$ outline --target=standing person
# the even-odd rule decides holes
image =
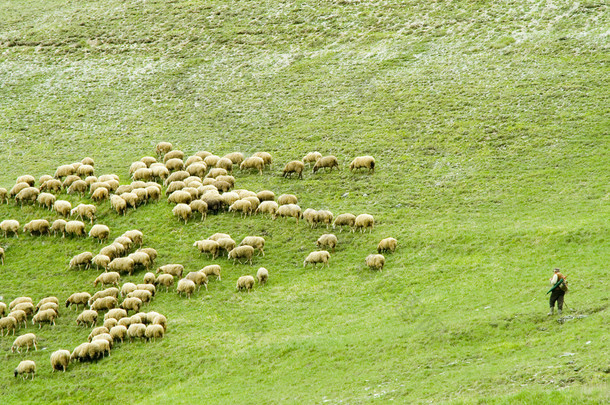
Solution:
[[[549,279],[550,283],[553,287],[549,292],[551,293],[549,304],[550,306],[550,312],[547,314],[550,316],[554,314],[554,310],[555,302],[557,302],[558,311],[558,315],[562,316],[562,312],[564,300],[564,296],[567,290],[567,286],[566,277],[561,273],[559,268],[555,268],[553,277]]]

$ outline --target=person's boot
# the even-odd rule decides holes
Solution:
[[[558,309],[558,315],[561,316],[562,314],[562,309]]]
[[[550,307],[550,312],[546,315],[548,316],[552,316],[554,313],[554,307]]]

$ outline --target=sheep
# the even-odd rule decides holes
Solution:
[[[157,251],[153,248],[142,248],[138,249],[138,252],[142,252],[147,254],[149,257],[151,261],[151,265],[155,261],[158,255]]]
[[[215,167],[217,168],[209,169],[211,170],[207,173],[206,178],[210,179],[216,179],[217,177],[224,176],[228,175],[228,171],[224,168],[220,167]]]
[[[207,276],[205,273],[198,271],[194,272],[190,272],[186,275],[185,279],[193,281],[197,287],[198,291],[202,285],[204,285],[207,291],[207,287],[208,281]]]
[[[18,297],[9,303],[9,310],[10,310],[14,309],[16,305],[23,303],[33,303],[33,301],[31,297],[23,296],[22,297]]]
[[[24,302],[17,304],[12,308],[12,312],[20,310],[23,310],[26,314],[28,316],[32,315],[34,312],[35,308],[32,302]]]
[[[157,269],[156,273],[161,273],[170,274],[173,276],[182,277],[182,274],[184,270],[184,266],[180,264],[169,264],[162,266]]]
[[[108,256],[102,254],[98,254],[92,258],[91,263],[95,265],[97,269],[102,268],[106,270],[108,269],[109,264],[111,260]]]
[[[97,292],[89,299],[88,304],[91,305],[97,300],[101,298],[108,297],[112,297],[116,299],[118,299],[119,295],[119,289],[116,287],[110,287],[108,288]]]
[[[107,296],[105,297],[99,298],[94,301],[90,306],[90,309],[93,310],[97,311],[106,310],[112,309],[118,306],[118,299],[112,296]]]
[[[125,213],[127,209],[127,203],[121,196],[117,195],[113,195],[110,199],[111,207],[114,210],[120,215],[125,215]]]
[[[203,273],[208,277],[211,275],[215,275],[219,281],[220,279],[221,281],[221,267],[218,265],[209,265],[207,266],[206,266],[200,270],[199,271]]]
[[[240,216],[246,217],[246,216],[251,214],[253,210],[252,205],[249,201],[245,200],[238,200],[229,206],[229,212],[233,211],[234,212],[241,212]]]
[[[310,152],[302,158],[302,162],[304,163],[308,163],[309,164],[317,162],[322,156],[320,152],[314,151],[316,152]]]
[[[220,158],[220,157],[216,155],[210,154],[210,155],[203,157],[205,163],[207,167],[214,167]]]
[[[267,269],[263,267],[262,267],[258,269],[257,274],[257,279],[259,284],[262,285],[266,284],[267,280],[268,280],[269,274]]]
[[[326,266],[329,267],[330,252],[324,250],[311,252],[303,262],[303,268],[308,264],[312,264],[315,269],[317,263],[322,263],[322,267]]]
[[[154,324],[147,326],[145,332],[145,336],[150,342],[151,338],[154,341],[159,338],[163,338],[164,336],[165,330],[162,325]]]
[[[375,159],[371,156],[361,156],[356,158],[350,163],[349,167],[350,171],[357,170],[361,168],[369,169],[367,170],[371,173],[374,173],[375,165]]]
[[[156,294],[156,288],[154,284],[150,283],[146,283],[142,284],[137,284],[137,290],[142,290],[150,292],[151,296],[151,298],[155,296]],[[140,297],[144,293],[138,293],[134,296]]]
[[[67,350],[57,350],[51,354],[50,358],[50,362],[52,367],[52,371],[61,370],[65,372],[70,362],[70,357],[71,353]]]
[[[79,180],[81,179],[75,181],[71,184],[70,185],[67,190],[67,194],[73,194],[78,193],[82,198],[86,192],[88,188],[87,183],[83,180]]]
[[[0,248],[0,261],[3,266],[4,264],[5,251],[1,246]]]
[[[168,291],[170,286],[174,284],[174,279],[173,275],[169,274],[162,274],[157,277],[155,281],[155,285],[161,285],[166,286],[166,292]]]
[[[54,204],[53,205],[53,210],[57,212],[60,216],[61,215],[65,217],[69,217],[72,207],[70,202],[65,200],[56,200]]]
[[[109,334],[97,335],[91,342],[90,345],[97,348],[95,349],[100,353],[100,357],[110,356],[111,343],[112,339]],[[108,336],[106,339],[106,335]]]
[[[85,266],[85,269],[88,269],[90,266],[93,258],[93,254],[90,252],[84,252],[75,256],[70,260],[69,267],[71,269],[79,268],[81,266]]]
[[[298,226],[299,218],[302,218],[302,214],[301,209],[298,205],[294,204],[286,204],[288,205],[283,205],[279,206],[277,213],[278,216],[283,217],[292,217],[296,218],[296,223]]]
[[[184,169],[184,163],[181,159],[177,158],[173,158],[166,161],[165,164],[166,168],[171,172],[176,171],[180,171]]]
[[[199,162],[197,163],[193,163],[187,166],[186,171],[190,174],[188,175],[196,176],[201,178],[205,176],[207,170],[207,166],[203,162]]]
[[[236,289],[239,291],[244,289],[248,291],[249,292],[253,287],[255,283],[254,277],[249,275],[245,275],[247,276],[242,276],[238,278],[236,286]]]
[[[117,326],[118,325],[123,326],[127,328],[132,324],[139,323],[143,323],[141,317],[140,317],[136,314],[137,315],[133,315],[130,317],[124,317],[118,320]],[[136,308],[140,308],[139,307],[140,304],[136,303]],[[127,303],[128,306],[132,305],[131,303]]]
[[[51,303],[59,304],[59,300],[54,296],[48,296],[50,297],[46,297],[40,300],[36,306],[36,310],[40,309],[44,304]]]
[[[170,194],[167,199],[169,203],[180,204],[180,203],[185,204],[190,204],[190,203],[193,199],[192,195],[185,191],[179,190]]]
[[[203,161],[203,158],[199,156],[195,155],[192,155],[187,158],[185,162],[185,167],[187,167],[187,168],[193,164],[200,163],[204,162]]]
[[[136,284],[129,282],[122,284],[122,286],[120,292],[121,297],[124,297],[131,292],[136,290],[137,288]]]
[[[128,294],[127,293],[127,298],[134,298],[132,297],[138,298],[144,303],[148,303],[152,300],[153,294],[150,290],[146,289],[139,289],[135,288],[137,289],[133,291]]]
[[[131,324],[127,330],[127,335],[130,339],[130,343],[131,341],[132,343],[135,338],[139,338],[141,339],[145,338],[146,325],[145,325],[141,323],[137,323],[135,324]]]
[[[56,179],[51,179],[46,181],[40,185],[40,189],[41,191],[45,191],[45,190],[53,193],[57,193],[61,192],[62,186],[62,182]]]
[[[164,185],[167,186],[171,185],[173,183],[178,181],[182,181],[186,179],[191,175],[186,171],[180,170],[182,171],[177,171],[168,176],[164,182]]]
[[[233,259],[234,263],[238,260],[241,264],[241,259],[247,260],[251,266],[252,262],[252,258],[254,254],[254,248],[250,246],[244,245],[245,246],[240,246],[233,249],[228,253],[228,258]]]
[[[200,200],[205,201],[208,206],[208,212],[219,213],[217,212],[224,208],[225,204],[222,198],[219,194],[215,193],[215,194],[210,193],[202,196]]]
[[[74,293],[68,297],[68,298],[65,303],[66,308],[67,307],[71,307],[71,305],[76,305],[77,309],[80,304],[84,305],[83,306],[87,305],[87,304],[90,298],[91,300],[91,295],[87,292],[82,292],[80,293]]]
[[[213,260],[218,256],[220,248],[218,242],[211,240],[200,240],[194,242],[193,246],[198,248],[201,253],[207,253],[211,254]]]
[[[23,206],[23,203],[35,203],[37,200],[38,196],[40,192],[37,188],[33,187],[27,187],[20,191],[15,197],[16,202],[20,203],[21,206]]]
[[[284,168],[282,176],[286,178],[287,177],[291,177],[292,173],[296,173],[299,177],[301,179],[303,178],[302,175],[304,169],[304,165],[303,162],[294,160],[296,161],[291,161],[286,164]]]
[[[33,316],[32,320],[32,324],[34,325],[39,322],[39,330],[42,326],[42,323],[45,322],[49,323],[55,326],[55,320],[57,317],[57,312],[53,309],[46,309],[40,311]]]
[[[117,319],[113,318],[107,318],[105,317],[104,321],[103,326],[109,330],[113,327],[117,325],[118,323]],[[109,312],[112,311],[111,309]],[[117,308],[113,309],[114,310]]]
[[[20,327],[23,322],[24,327],[27,328],[27,315],[25,311],[21,310],[12,310],[7,316],[7,317],[11,317],[15,319],[17,323],[18,327],[19,325]]]
[[[91,342],[94,337],[99,335],[103,333],[108,333],[109,331],[109,329],[104,326],[100,326],[93,329],[90,333],[88,337],[88,341]]]
[[[144,162],[138,161],[131,163],[129,170],[129,175],[132,176],[137,170],[141,169],[145,169],[148,167],[147,166]]]
[[[316,243],[316,244],[319,249],[326,246],[332,249],[332,252],[335,253],[335,249],[337,244],[338,243],[337,238],[334,234],[322,234],[318,239]]]
[[[118,286],[119,285],[120,275],[118,272],[112,271],[108,271],[110,272],[105,272],[100,274],[94,281],[94,286],[96,286],[100,282],[102,286],[107,285],[114,285]]]
[[[260,205],[258,207],[255,212],[258,213],[266,213],[270,214],[271,218],[274,219],[276,218],[278,208],[279,208],[278,204],[274,201],[262,201]]]
[[[171,150],[164,154],[163,162],[166,163],[170,160],[172,159],[176,159],[183,160],[184,158],[184,152],[180,150]]]
[[[70,235],[81,236],[85,236],[87,235],[85,227],[85,225],[83,222],[74,220],[75,221],[68,221],[65,228],[66,234]]]
[[[338,171],[339,170],[339,166],[338,161],[336,157],[332,155],[327,156],[323,157],[316,161],[313,168],[313,173],[315,173],[320,169],[324,167],[328,168],[331,172],[333,167],[336,167]]]
[[[109,198],[109,191],[106,187],[101,187],[94,190],[91,195],[91,199],[94,201],[99,202],[103,200],[105,200]]]
[[[321,210],[316,212],[315,223],[322,223],[326,225],[326,229],[328,229],[330,224],[331,226],[333,219],[333,213],[327,210]]]
[[[233,168],[233,162],[229,159],[225,157],[222,157],[217,161],[215,165],[216,169],[224,169],[228,173],[232,172]],[[209,176],[212,177],[218,177],[216,176]]]
[[[127,311],[131,310],[135,313],[139,312],[141,307],[143,303],[141,299],[136,297],[131,297],[127,298],[122,302],[121,307]]]
[[[365,261],[367,266],[371,269],[377,269],[381,271],[382,271],[385,263],[385,258],[383,255],[379,254],[371,254],[366,257]]]
[[[8,192],[6,188],[0,187],[0,204],[4,203],[5,201],[8,205]]]
[[[291,194],[283,194],[278,197],[278,198],[277,202],[279,206],[291,204],[297,204],[298,202],[297,198],[295,195]]]
[[[37,349],[36,343],[37,339],[34,333],[27,333],[16,338],[11,348],[11,352],[15,352],[15,349],[19,354],[21,348],[25,346],[26,348],[26,352],[29,352],[29,348],[33,346],[36,351]]]
[[[133,186],[129,184],[125,184],[118,187],[116,191],[116,194],[119,195],[133,191]]]
[[[125,309],[121,308],[113,308],[108,311],[104,316],[104,320],[113,319],[117,320],[117,321],[123,318],[127,317],[127,312]]]
[[[22,175],[17,178],[16,183],[20,183],[22,182],[26,183],[30,186],[34,186],[35,182],[36,181],[34,177],[30,175]]]
[[[39,206],[43,206],[48,209],[50,210],[54,207],[53,206],[56,201],[56,197],[52,194],[44,192],[43,192],[39,194],[37,198],[37,202]]]
[[[18,193],[27,188],[32,187],[27,183],[23,182],[15,184],[8,193],[8,197],[14,198]]]
[[[127,257],[131,259],[134,261],[134,269],[139,266],[143,267],[147,270],[149,269],[152,264],[150,257],[147,253],[143,252],[134,252]]]
[[[59,307],[58,303],[52,302],[48,302],[43,304],[38,308],[37,306],[37,311],[45,311],[43,310],[51,309],[55,311],[58,316],[59,314]]]
[[[240,170],[244,171],[245,170],[256,169],[258,170],[260,175],[262,175],[265,164],[264,160],[261,157],[253,156],[244,160],[240,165]]]
[[[138,180],[148,181],[149,180],[153,177],[153,172],[150,168],[146,167],[141,167],[134,172],[132,176],[132,179],[137,181]]]
[[[194,200],[190,203],[190,207],[192,212],[198,212],[201,214],[201,218],[202,222],[204,221],[207,215],[208,206],[206,202],[198,199],[199,200]]]
[[[128,257],[120,257],[112,260],[108,266],[108,270],[120,273],[127,273],[131,276],[133,274],[135,267],[135,263],[133,259]]]
[[[0,318],[6,314],[7,310],[7,305],[5,303],[1,302],[0,303]]]
[[[255,236],[247,236],[240,242],[239,246],[243,246],[245,245],[253,247],[253,248],[258,250],[264,257],[264,250],[265,240],[263,237]]]
[[[8,336],[9,332],[12,330],[14,336],[14,334],[18,324],[17,320],[12,316],[9,315],[0,319],[0,336],[4,336],[4,331],[6,328],[7,332],[6,336]]]
[[[342,229],[343,226],[347,226],[351,228],[355,225],[356,216],[350,213],[343,213],[345,214],[341,214],[336,217],[334,222],[333,223],[333,228],[334,230],[336,226],[340,226],[340,231],[341,233]]]
[[[133,192],[129,192],[123,193],[119,196],[126,202],[128,208],[130,206],[135,209],[138,205],[140,201],[140,200],[137,194],[132,191]]]
[[[143,280],[144,284],[149,284],[154,285],[156,280],[155,274],[150,272],[148,272],[144,275]]]
[[[191,215],[192,211],[189,205],[188,204],[178,203],[172,210],[172,211],[174,215],[183,219],[186,225]]]
[[[72,209],[70,215],[75,215],[76,214],[78,218],[82,219],[86,218],[90,220],[91,224],[92,224],[96,214],[97,209],[95,205],[89,204],[80,204]]]
[[[3,220],[0,224],[0,229],[2,230],[4,237],[6,237],[11,233],[15,235],[18,239],[18,236],[20,225],[18,221],[16,220]]]
[[[115,174],[107,174],[100,176],[97,181],[104,182],[111,180],[114,180],[119,181],[119,176]]]
[[[19,363],[17,367],[14,371],[14,376],[17,377],[18,375],[22,376],[22,379],[26,380],[28,375],[31,375],[33,381],[36,370],[36,365],[34,361],[30,360],[24,360]]]
[[[131,247],[133,243],[133,240],[123,234],[124,235],[118,236],[120,237],[115,238],[114,243],[118,243],[122,245],[124,247],[125,251],[127,251],[132,248]]]
[[[95,172],[95,170],[93,166],[87,164],[83,164],[77,168],[77,174],[82,177],[93,176]]]
[[[195,283],[191,280],[185,278],[181,279],[180,279],[177,285],[177,293],[181,296],[183,292],[190,300],[190,296],[194,293],[196,287]]]
[[[164,155],[168,153],[172,150],[173,147],[171,143],[167,142],[159,142],[156,146],[155,151],[158,156]]]
[[[112,261],[113,258],[119,257],[119,251],[117,250],[117,246],[113,244],[105,246],[101,248],[99,254],[102,255],[109,257]],[[121,252],[124,248],[123,246],[119,244],[122,248]]]
[[[369,232],[372,232],[374,225],[374,218],[372,215],[366,214],[359,214],[355,219],[353,231],[360,229],[361,232],[363,232],[365,228],[369,228]]]
[[[266,166],[271,166],[272,164],[272,157],[270,153],[266,152],[257,152],[253,154],[252,157],[258,157],[263,159],[265,167]]]
[[[231,237],[229,234],[223,233],[215,233],[208,238],[209,240],[213,240],[217,241],[220,239],[226,238],[231,239]]]
[[[150,324],[154,324],[162,326],[164,330],[167,330],[167,319],[164,315],[154,312],[149,312],[147,315],[148,320]]]
[[[233,152],[224,156],[223,158],[227,158],[227,159],[231,160],[232,164],[235,164],[240,165],[244,160],[244,156],[242,153],[238,152]]]
[[[36,234],[41,235],[50,233],[49,231],[50,225],[48,221],[44,219],[40,219],[36,220],[33,220],[24,225],[23,229],[24,233],[30,233],[31,235]]]
[[[166,168],[164,164],[158,163],[154,163],[150,168],[152,172],[152,176],[154,180],[160,181],[164,181],[170,174],[169,170]]]
[[[109,331],[109,333],[113,340],[114,341],[120,340],[122,344],[123,342],[125,337],[127,337],[127,327],[126,327],[122,325],[117,325],[112,327]]]
[[[393,254],[397,246],[397,241],[395,238],[389,237],[388,238],[382,239],[379,243],[377,248],[377,252],[380,253],[384,251],[391,251]]]

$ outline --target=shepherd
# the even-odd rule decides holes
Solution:
[[[564,298],[565,294],[568,290],[566,276],[561,273],[559,268],[555,268],[553,277],[549,281],[553,287],[546,294],[551,293],[549,304],[550,306],[550,311],[547,316],[551,316],[554,314],[554,310],[555,302],[557,302],[558,311],[558,315],[562,316],[562,311],[564,302]]]

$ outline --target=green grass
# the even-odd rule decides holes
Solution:
[[[163,200],[117,217],[106,202],[98,205],[98,221],[111,227],[111,239],[134,227],[144,232],[146,245],[159,250],[159,263],[182,262],[189,272],[212,262],[191,246],[195,240],[225,231],[238,240],[248,235],[264,235],[266,256],[256,258],[253,266],[235,265],[220,257],[224,277],[188,300],[162,291],[146,309],[165,313],[169,322],[166,338],[155,343],[119,343],[108,357],[94,364],[72,364],[67,373],[51,373],[48,357],[57,348],[74,349],[90,332],[75,325],[76,311],[63,310],[56,326],[37,331],[41,350],[26,355],[10,353],[13,337],[0,337],[0,403],[68,403],[124,401],[131,403],[444,403],[535,404],[608,402],[608,271],[610,195],[607,157],[610,151],[608,8],[603,2],[366,2],[362,1],[264,2],[180,2],[128,1],[0,3],[0,187],[10,188],[19,174],[52,174],[58,165],[94,157],[97,174],[117,173],[126,184],[130,162],[153,154],[156,143],[165,139],[189,155],[204,149],[221,156],[236,150],[248,155],[260,150],[271,152],[275,165],[262,176],[236,171],[236,187],[296,194],[302,208],[373,214],[378,222],[372,234],[342,232],[328,269],[302,268],[302,262],[325,229],[255,216],[244,219],[224,213],[185,225],[171,215],[171,207]],[[66,297],[75,291],[91,291],[97,270],[66,270],[71,257],[85,250],[94,252],[101,247],[90,239],[21,236],[0,239],[7,260],[0,270],[0,297],[6,304],[18,295]],[[303,180],[281,178],[282,165],[314,150],[339,157],[341,172],[305,174]],[[564,269],[571,283],[565,314],[575,317],[561,324],[547,316],[547,281],[554,266]],[[371,273],[363,261],[387,235],[400,240],[382,273]],[[249,294],[234,292],[235,282],[241,274],[254,274],[260,265],[270,269],[270,283]],[[0,219],[56,219],[54,214],[36,207],[20,207],[0,204]],[[376,174],[350,173],[347,167],[353,156],[372,154],[377,160]],[[25,357],[37,361],[39,373],[33,382],[14,379],[11,371]],[[142,280],[142,272],[123,280]],[[75,203],[81,198],[61,195]]]

